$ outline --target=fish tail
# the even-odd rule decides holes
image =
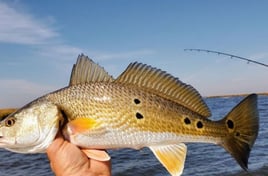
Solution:
[[[257,94],[251,94],[244,99],[227,114],[225,118],[220,121],[225,124],[228,131],[228,134],[221,144],[225,149],[227,151],[235,158],[238,163],[243,169],[247,171],[248,167],[248,160],[250,152],[257,137],[259,128],[259,118],[257,106]]]

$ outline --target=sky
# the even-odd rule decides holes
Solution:
[[[24,1],[16,0],[0,0],[0,108],[13,107],[20,107],[38,97],[68,85],[71,69],[79,54],[83,53],[105,68],[108,72],[116,78],[131,62],[138,61],[161,69],[177,77],[182,81],[195,87],[203,96],[268,92],[268,68],[266,67],[220,55],[210,53],[183,51],[187,48],[198,48],[219,51],[244,57],[268,64],[268,1],[262,0],[258,1],[230,0],[222,1],[206,0],[202,1],[192,0],[169,0],[165,1],[155,0],[137,0],[133,1],[121,0],[106,1],[102,0],[75,1],[51,0],[44,1],[28,0]]]

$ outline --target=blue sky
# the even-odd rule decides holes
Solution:
[[[268,64],[268,10],[268,1],[212,1],[195,1],[191,0],[179,1],[172,0],[162,1],[158,0],[134,1],[121,0],[107,1],[102,0],[76,1],[54,1],[50,0],[44,1],[29,0],[25,1],[15,0],[0,0],[0,107],[13,107],[21,106],[39,96],[67,85],[72,65],[76,60],[78,54],[83,53],[104,67],[108,72],[116,77],[125,69],[130,62],[139,61],[162,69],[179,78],[184,82],[193,85],[203,96],[214,95],[261,92],[268,92],[268,68],[223,56],[198,52],[185,52],[184,48],[199,48],[219,51],[253,59]]]

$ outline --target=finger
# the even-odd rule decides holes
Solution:
[[[96,174],[97,175],[103,175],[107,176],[111,175],[111,163],[110,159],[109,161],[98,161],[93,159],[89,159],[89,165],[91,172]]]
[[[48,147],[46,150],[47,155],[49,160],[51,160],[52,157],[55,157],[55,153],[59,152],[58,151],[58,149],[60,149],[64,144],[64,140],[61,134],[62,133],[57,133],[57,134],[54,140]]]

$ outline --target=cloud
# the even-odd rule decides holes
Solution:
[[[71,67],[75,62],[78,55],[82,53],[97,61],[112,61],[111,63],[104,65],[113,73],[118,73],[118,70],[123,70],[118,68],[119,63],[115,61],[120,61],[123,59],[141,58],[142,57],[155,54],[155,51],[148,49],[140,49],[116,52],[98,51],[88,48],[81,48],[76,46],[75,44],[71,45],[67,44],[60,34],[60,32],[55,31],[55,22],[53,17],[45,17],[50,19],[43,20],[28,12],[21,8],[14,7],[9,4],[0,1],[0,43],[18,44],[19,46],[24,45],[30,50],[30,56],[23,55],[27,60],[27,64],[24,65],[26,70],[30,70],[32,66],[40,61],[44,62],[54,68],[58,70],[59,75],[66,75],[63,78],[67,75],[69,76]],[[55,90],[60,87],[41,84],[26,78],[24,79],[18,79],[16,74],[10,74],[8,79],[0,78],[0,107],[19,107],[46,93]],[[12,60],[5,59],[7,60],[6,64],[11,67],[16,65],[19,69],[21,61],[18,62],[19,58],[16,58]],[[51,78],[55,74],[55,70],[49,71],[45,74],[47,76],[42,79]],[[56,84],[59,85],[58,81]]]
[[[55,86],[45,85],[36,84],[36,83],[21,79],[12,79],[14,80],[2,79],[4,80],[0,80],[1,84],[0,88],[0,92],[6,92],[3,94],[1,94],[0,101],[0,106],[1,108],[10,107],[18,107],[22,106],[27,103],[28,103],[38,97],[54,90],[59,89]]]
[[[146,49],[141,49],[139,50],[123,52],[112,53],[98,52],[93,52],[93,56],[97,58],[99,60],[108,60],[119,59],[123,59],[128,58],[126,59],[137,58],[142,57],[146,55],[151,55],[155,54],[155,52],[154,50]]]
[[[94,50],[81,48],[69,45],[62,44],[62,45],[57,44],[53,44],[51,45],[43,46],[43,47],[36,50],[35,52],[39,55],[47,58],[51,58],[55,59],[59,61],[70,61],[74,62],[77,56],[82,53],[86,55],[96,61],[106,61],[111,60],[116,61],[124,59],[131,59],[135,58],[135,59],[150,55],[157,53],[153,50],[149,49],[139,49],[131,51],[110,52],[102,51],[96,51]]]
[[[35,51],[37,55],[43,56],[47,58],[51,58],[56,59],[62,61],[67,61],[71,58],[72,60],[78,56],[80,54],[84,52],[85,51],[81,48],[73,46],[62,44],[63,45],[57,44],[54,44],[50,45],[44,46],[40,48]]]
[[[0,42],[5,43],[28,44],[39,44],[46,43],[47,41],[52,39],[58,36],[58,33],[53,30],[52,28],[36,19],[31,15],[27,13],[21,12],[17,10],[2,2],[0,2]]]
[[[11,4],[5,3],[0,1],[0,43],[4,43],[17,44],[23,45],[30,46],[29,49],[32,49],[31,54],[40,59],[46,58],[50,58],[54,61],[65,61],[71,58],[75,58],[79,54],[83,52],[82,49],[74,46],[68,45],[62,42],[62,38],[59,33],[55,31],[55,27],[54,27],[55,21],[52,16],[44,17],[47,19],[43,20],[35,17],[35,15],[28,12],[22,7],[14,6],[14,8]]]
[[[60,35],[60,33],[55,31],[55,27],[52,27],[51,20],[53,25],[55,22],[54,18],[50,16],[45,18],[49,20],[41,20],[39,17],[38,19],[32,14],[28,12],[17,7],[12,7],[12,5],[4,2],[0,2],[0,43],[7,43],[29,45],[34,47],[35,49],[33,50],[34,54],[55,59],[64,60],[75,57],[79,54],[83,53],[99,60],[107,60],[131,58],[138,58],[146,55],[150,55],[156,53],[152,50],[148,49],[140,49],[132,51],[118,52],[111,53],[107,52],[100,51],[96,51],[89,49],[85,49],[70,45],[64,43]]]

